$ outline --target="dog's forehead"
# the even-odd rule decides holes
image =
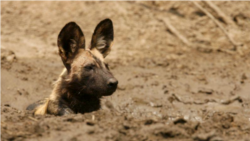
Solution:
[[[74,60],[74,63],[77,65],[82,64],[80,65],[85,65],[91,63],[96,63],[101,64],[104,60],[104,59],[99,51],[95,50],[86,50],[80,49]]]
[[[94,47],[91,51],[90,49],[91,54],[92,54],[96,57],[101,61],[104,62],[104,59],[102,54],[95,48]]]

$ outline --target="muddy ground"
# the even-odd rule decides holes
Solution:
[[[1,140],[37,140],[50,141],[115,140],[129,141],[150,140],[207,141],[250,141],[250,2],[213,2],[225,16],[228,20],[223,19],[214,8],[203,2],[197,2],[210,13],[220,25],[225,28],[227,33],[237,44],[233,45],[225,34],[214,22],[211,18],[191,2],[1,2]],[[57,52],[57,36],[62,27],[69,21],[76,21],[83,30],[88,42],[97,23],[106,18],[111,18],[114,24],[115,40],[110,54],[106,59],[113,73],[119,81],[119,86],[116,92],[111,96],[102,98],[102,109],[91,113],[65,116],[61,117],[48,115],[44,116],[34,116],[30,113],[25,111],[26,106],[33,102],[49,96],[55,81],[64,67]],[[176,35],[163,21],[167,19],[181,35],[185,37],[190,44],[184,43]]]

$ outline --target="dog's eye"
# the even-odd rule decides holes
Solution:
[[[89,71],[94,69],[95,65],[91,64],[84,66],[84,69],[88,71]]]
[[[109,65],[105,63],[106,68],[109,70]]]

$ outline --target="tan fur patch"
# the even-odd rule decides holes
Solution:
[[[95,48],[94,47],[91,51],[92,54],[94,55],[103,62],[104,60],[104,58],[102,54]]]
[[[59,84],[62,80],[63,78],[64,80],[67,74],[67,70],[68,69],[64,68],[60,75],[58,79],[54,84],[54,88],[49,98],[49,99],[53,101],[58,99],[59,96],[57,91],[58,91],[57,87],[58,89],[57,85],[61,85]]]

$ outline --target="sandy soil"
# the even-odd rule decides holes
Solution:
[[[198,2],[209,11],[239,45],[236,50],[222,31],[208,16],[201,11],[191,2],[1,2],[1,140],[60,140],[64,141],[97,140],[125,140],[130,141],[149,140],[208,141],[249,141],[250,135],[250,2],[213,2],[229,19],[231,23],[224,22],[218,14],[205,3]],[[119,81],[119,87],[113,95],[102,99],[102,109],[93,113],[72,115],[60,117],[48,115],[44,116],[34,116],[25,110],[27,105],[43,98],[48,97],[53,87],[53,83],[61,72],[63,65],[58,55],[56,42],[58,33],[67,22],[74,21],[80,25],[89,43],[94,28],[99,21],[106,18],[111,18],[114,24],[115,40],[111,54],[107,57],[111,70]],[[192,45],[187,47],[166,25],[162,20],[167,17],[170,22]]]

